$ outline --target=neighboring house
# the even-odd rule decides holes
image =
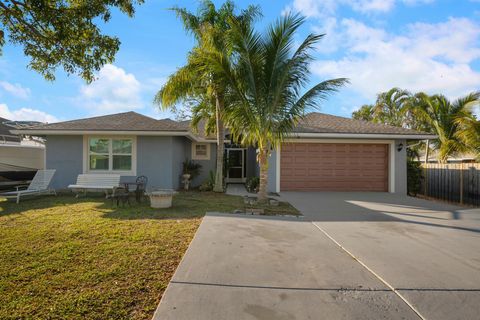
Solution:
[[[479,157],[472,153],[461,153],[463,154],[459,154],[452,156],[448,157],[447,162],[448,163],[475,163],[479,161]],[[434,151],[430,151],[428,159],[429,164],[430,163],[437,163],[439,162],[438,155],[438,151],[436,150],[432,150]],[[424,151],[420,151],[418,160],[423,163],[425,162],[425,153]]]
[[[215,170],[216,139],[204,136],[200,127],[196,135],[186,122],[177,122],[169,119],[157,120],[132,112],[123,113],[38,126],[12,131],[17,134],[39,135],[46,138],[46,167],[58,170],[52,185],[56,188],[64,188],[75,181],[79,173],[119,173],[126,180],[138,175],[148,175],[150,186],[179,189],[182,163],[186,158],[202,164],[202,174],[192,183],[197,186],[206,179],[210,170]],[[268,190],[272,192],[289,191],[380,191],[406,194],[406,139],[431,139],[435,136],[410,130],[318,113],[309,113],[297,126],[291,137],[270,157]],[[244,182],[246,178],[257,174],[256,155],[254,148],[243,148],[228,144],[226,149],[227,159],[226,182]]]
[[[10,120],[0,117],[0,143],[4,144],[9,143],[20,143],[22,138],[17,135],[13,135],[9,132],[12,128],[13,127],[7,125],[10,121]]]
[[[32,138],[26,139],[19,135],[15,135],[11,134],[11,130],[25,125],[40,124],[39,122],[11,121],[0,117],[0,190],[9,189],[13,188],[17,185],[22,184],[32,179],[38,169],[43,169],[45,165],[45,153],[43,141]]]

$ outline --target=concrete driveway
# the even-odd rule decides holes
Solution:
[[[281,195],[303,212],[304,219],[212,214],[206,216],[167,289],[153,319],[422,319],[476,319],[480,313],[480,211],[464,210],[431,202],[386,194],[358,193],[285,193]]]
[[[334,242],[357,259],[380,278],[393,288],[426,319],[480,319],[480,210],[460,208],[442,203],[382,193],[283,193],[283,197],[296,207],[326,235]]]

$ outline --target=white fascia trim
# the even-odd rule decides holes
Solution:
[[[136,136],[183,136],[188,138],[193,141],[205,143],[216,143],[216,141],[197,137],[189,132],[183,131],[122,131],[104,130],[100,131],[92,130],[87,131],[77,130],[11,130],[12,133],[18,135],[41,135],[39,136],[48,135],[95,135]]]
[[[325,138],[356,139],[413,139],[420,140],[431,139],[435,139],[439,136],[433,135],[426,135],[418,134],[420,135],[412,134],[370,134],[340,133],[295,133],[291,134],[291,138]]]
[[[345,139],[333,138],[325,139],[327,138],[322,139],[318,138],[311,138],[309,139],[287,139],[283,142],[286,143],[327,143],[340,143],[351,144],[355,143],[360,144],[390,144],[394,142],[396,140],[390,139],[388,140],[384,139],[380,140],[370,139]]]
[[[188,136],[190,133],[183,131],[133,131],[123,130],[119,131],[109,130],[89,130],[85,131],[81,130],[31,130],[10,130],[16,134],[39,135],[121,135],[125,136],[126,135],[130,136],[137,135],[165,136]]]

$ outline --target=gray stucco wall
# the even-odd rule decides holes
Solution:
[[[186,149],[185,145],[190,142],[187,138],[183,137],[172,137],[172,184],[174,189],[179,189],[181,186],[181,177],[183,169],[183,163],[186,158]]]
[[[82,155],[83,155],[83,136],[48,136],[46,139],[46,169],[56,169],[56,171],[50,186],[56,189],[63,189],[75,182],[78,175],[82,173],[83,169]]]
[[[144,175],[148,177],[148,188],[152,187],[170,189],[175,187],[172,181],[173,167],[172,151],[173,153],[172,137],[150,136],[137,136],[137,176]]]
[[[202,167],[201,168],[200,175],[193,180],[191,184],[192,187],[197,187],[201,185],[205,181],[209,178],[209,173],[211,170],[214,174],[216,170],[216,143],[210,143],[210,160],[193,160],[195,163],[199,163]],[[192,144],[190,140],[186,138],[182,138],[184,139],[184,158],[180,161],[182,162],[186,159],[191,159],[192,153]]]
[[[141,136],[137,136],[137,176],[144,175],[148,177],[148,187],[151,188],[179,189],[181,187],[180,178],[182,171],[182,164],[185,159],[191,159],[191,141],[184,137]],[[51,185],[54,189],[65,189],[69,185],[75,183],[77,176],[83,172],[83,136],[48,136],[46,140],[46,169],[57,169]],[[196,187],[202,183],[208,176],[210,170],[215,170],[216,152],[216,145],[211,143],[211,156],[210,160],[202,160],[194,161],[202,164],[202,170],[201,175],[194,180],[192,186]],[[120,181],[135,181],[135,176],[122,176]]]
[[[407,167],[406,140],[395,140],[395,146],[394,150],[395,154],[395,193],[406,195],[407,193]],[[403,147],[401,151],[397,149],[399,144],[403,144]]]

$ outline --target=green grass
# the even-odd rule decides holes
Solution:
[[[190,192],[176,194],[172,209],[151,209],[147,203],[117,208],[101,197],[77,199],[71,196],[47,196],[24,200],[18,205],[12,202],[0,201],[0,319],[150,319],[167,285],[199,225],[204,213],[208,211],[230,212],[244,208],[243,199],[239,197],[209,193]],[[277,207],[266,207],[266,214],[277,212],[284,214],[296,214],[296,210],[286,203]]]

